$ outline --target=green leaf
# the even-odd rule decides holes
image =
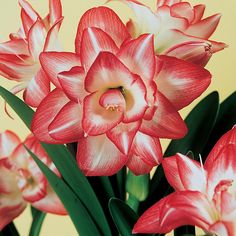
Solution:
[[[138,215],[124,202],[116,198],[111,198],[109,202],[109,207],[110,213],[117,228],[121,236],[125,236],[138,235],[136,234],[132,234],[132,229],[138,218]]]
[[[11,223],[4,227],[2,231],[0,231],[0,236],[20,236],[13,222],[11,222]]]
[[[218,115],[219,107],[219,96],[217,92],[213,92],[199,102],[193,109],[186,118],[185,122],[189,130],[187,135],[182,139],[172,141],[165,152],[164,156],[169,156],[174,155],[178,152],[184,154],[191,150],[194,156],[197,157],[202,153],[203,149],[207,142],[214,126]],[[157,201],[161,199],[164,195],[169,194],[172,190],[171,186],[168,183],[164,175],[164,170],[163,172],[162,166],[159,166],[156,171],[151,181],[149,198],[140,206],[142,210],[145,210]],[[159,190],[162,189],[162,191]]]
[[[94,223],[92,219],[80,200],[70,188],[66,185],[64,181],[60,178],[45,165],[40,159],[25,146],[26,149],[31,156],[37,164],[41,170],[47,178],[50,184],[60,199],[67,210],[76,228],[78,233],[82,236],[93,235],[101,235]]]
[[[33,218],[32,223],[30,229],[29,236],[39,236],[40,234],[41,228],[46,215],[47,214],[38,210],[33,207],[31,207],[32,217]]]
[[[95,194],[88,181],[78,167],[75,159],[64,145],[54,145],[42,143],[42,145],[67,183],[81,200],[88,209],[90,213],[94,220],[100,228],[102,232],[106,235],[111,235],[110,230],[108,223],[102,208]],[[30,130],[31,121],[34,113],[34,111],[26,105],[23,101],[13,94],[7,90],[0,86],[0,94],[19,116]]]
[[[206,158],[208,154],[211,150],[220,137],[232,128],[236,123],[236,92],[234,92],[220,104],[219,115],[218,115],[216,123],[212,132],[209,138],[209,140],[203,151],[203,157]]]

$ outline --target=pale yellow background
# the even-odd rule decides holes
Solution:
[[[229,45],[229,48],[219,53],[213,57],[207,67],[213,75],[212,84],[202,97],[214,90],[219,90],[221,100],[222,100],[236,89],[235,77],[236,61],[235,63],[236,47],[236,29],[235,25],[236,19],[236,15],[235,11],[236,7],[236,0],[201,0],[192,0],[191,3],[196,4],[201,3],[206,4],[207,7],[206,16],[218,12],[222,13],[222,19],[218,29],[214,35],[214,39],[225,42]],[[63,14],[65,17],[60,34],[60,38],[65,49],[73,51],[74,47],[74,39],[76,32],[78,22],[82,14],[89,8],[103,4],[106,1],[100,0],[62,0],[63,6]],[[0,42],[7,40],[8,34],[11,32],[16,32],[20,25],[19,8],[16,0],[0,0]],[[48,215],[44,224],[41,235],[46,236],[56,235],[59,236],[77,236],[76,232],[68,217],[61,217]],[[28,132],[23,124],[12,111],[12,113],[16,119],[14,120],[9,119],[4,113],[2,109],[4,101],[0,100],[0,133],[6,129],[10,129],[14,131],[22,138],[24,138]],[[26,236],[28,232],[29,226],[31,220],[28,208],[25,213],[19,217],[16,221],[18,227],[21,235]],[[35,8],[44,15],[47,13],[47,0],[31,0],[31,2]],[[127,19],[127,15],[130,13],[126,7],[122,5],[122,8],[118,9],[121,5],[116,3],[110,3],[109,5],[121,15],[123,19]],[[3,78],[0,78],[0,85],[10,89],[16,84],[14,82],[10,82]],[[155,0],[142,1],[147,3],[151,6],[155,6]],[[190,109],[196,102],[182,112],[184,117]]]

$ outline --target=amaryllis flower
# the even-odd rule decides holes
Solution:
[[[0,136],[0,190],[0,230],[1,230],[16,217],[22,213],[28,203],[29,203],[36,208],[42,211],[55,214],[64,215],[67,213],[59,199],[47,182],[46,178],[37,166],[33,159],[29,155],[22,143],[21,144],[19,139],[12,131],[5,131]],[[26,138],[24,144],[34,153],[58,175],[59,173],[42,148],[36,138],[31,135]]]
[[[41,103],[38,107],[32,122],[32,130],[38,139],[50,143],[59,143],[78,142],[77,159],[79,166],[86,175],[112,175],[126,164],[135,174],[141,174],[149,172],[153,166],[160,164],[162,156],[159,138],[182,138],[188,130],[177,111],[189,104],[205,90],[209,84],[211,76],[209,72],[198,66],[175,58],[164,56],[156,57],[154,51],[154,40],[152,34],[145,34],[132,41],[125,26],[116,14],[110,8],[102,7],[89,9],[80,20],[75,44],[77,54],[67,53],[45,52],[40,55],[41,64],[45,72],[57,88],[50,93]]]
[[[236,127],[222,136],[208,156],[204,165],[181,154],[170,157],[163,160],[163,166],[165,174],[169,182],[176,191],[168,196],[164,198],[154,205],[143,214],[135,225],[133,231],[137,233],[166,233],[177,227],[184,225],[195,225],[210,233],[220,236],[234,236],[236,232],[236,217],[235,219],[236,203]]]
[[[205,9],[205,5],[199,4],[192,7],[189,2],[182,2],[182,0],[157,0],[155,12],[143,3],[136,0],[119,0],[126,3],[133,11],[135,15],[135,18],[128,21],[127,26],[128,29],[133,38],[136,38],[142,34],[147,33],[151,33],[155,35],[155,52],[158,54],[163,54],[173,56],[199,64],[203,66],[207,63],[213,53],[220,51],[226,47],[224,43],[212,41],[210,38],[216,29],[220,20],[221,14],[216,14],[203,19]]]
[[[50,82],[41,67],[39,61],[39,54],[43,51],[60,50],[58,43],[57,36],[62,20],[62,12],[60,0],[49,0],[49,13],[44,19],[39,15],[26,0],[18,0],[21,7],[21,12],[22,26],[17,34],[10,34],[10,40],[6,42],[0,43],[0,75],[1,75],[8,79],[21,82],[11,90],[14,94],[25,89],[23,97],[26,103],[35,108],[40,102],[50,91]]]

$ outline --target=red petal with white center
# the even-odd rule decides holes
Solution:
[[[21,13],[21,17],[24,30],[26,36],[28,36],[28,33],[33,24],[38,20],[36,19],[41,19],[41,17],[39,15],[32,7],[27,1],[23,0],[19,0],[19,4],[22,8]]]
[[[194,18],[192,22],[190,23],[193,24],[194,24],[200,21],[202,18],[204,14],[205,9],[205,5],[201,4],[197,5],[196,5],[193,7],[194,11]]]
[[[8,157],[13,151],[21,142],[21,141],[17,135],[11,131],[9,130],[3,131],[5,132],[0,133],[0,159],[5,158],[3,157]]]
[[[98,28],[90,27],[91,28],[86,28],[83,32],[82,36],[80,53],[81,57],[81,61],[86,70],[88,70],[93,63],[96,58],[101,51],[107,51],[112,53],[115,54],[117,53],[118,49],[115,43],[111,37],[106,33],[102,30]]]
[[[39,60],[39,54],[43,51],[46,37],[46,30],[44,25],[42,21],[41,20],[37,20],[31,28],[30,28],[28,36],[29,49],[30,53],[36,62],[37,61]]]
[[[162,199],[146,211],[138,220],[133,229],[133,233],[167,233],[176,228],[180,226],[187,225],[195,225],[205,230],[207,230],[209,226],[215,223],[215,215],[217,215],[217,212],[212,203],[207,199],[206,195],[196,191],[182,191],[173,193],[166,197]]]
[[[58,113],[69,100],[65,95],[63,91],[59,89],[55,89],[41,102],[37,109],[35,113],[32,121],[31,128],[32,131],[39,140],[42,141],[50,143],[60,143],[60,141],[55,141],[57,140],[52,139],[48,132],[48,127]]]
[[[138,130],[141,124],[141,121],[137,121],[139,122],[128,123],[130,124],[121,123],[117,125],[117,126],[110,130],[106,133],[108,138],[112,141],[121,152],[126,155],[128,154],[131,148],[133,141]]]
[[[176,154],[176,155],[168,158],[164,158],[163,162],[162,162],[165,174],[168,181],[177,191],[184,190],[189,190],[194,191],[205,192],[206,190],[206,182],[207,174],[204,169],[200,164],[200,163],[189,158],[188,157],[181,154]]]
[[[62,88],[68,97],[72,100],[76,102],[80,101],[81,103],[87,94],[84,88],[84,79],[85,75],[83,67],[75,66],[77,67],[73,67],[70,71],[66,71],[58,74],[58,79]]]
[[[132,40],[122,45],[122,46],[117,56],[129,69],[131,72],[137,74],[143,79],[144,83],[148,83],[149,81],[153,79],[154,74],[155,70],[155,61],[154,44],[154,40],[153,35],[149,34],[145,34],[134,40]]]
[[[217,190],[217,186],[223,181],[227,181],[231,182],[236,180],[235,174],[236,170],[236,157],[235,159],[236,151],[236,145],[232,144],[229,144],[224,146],[219,153],[220,154],[216,157],[212,166],[208,166],[206,167],[208,172],[208,193],[211,198]]]
[[[138,156],[144,161],[148,164],[152,166],[161,164],[162,158],[162,150],[159,139],[142,133],[143,132],[137,132],[133,143],[132,146],[132,150],[131,152]]]
[[[53,121],[51,123],[48,128],[49,130],[49,135],[54,139],[59,140],[63,143],[68,143],[75,142],[84,135],[84,132],[81,126],[82,110],[81,104],[70,101],[70,102],[65,105],[55,117]]]
[[[86,12],[85,12],[80,21],[78,27],[75,43],[75,49],[77,53],[80,53],[80,47],[82,39],[82,36],[83,32],[86,28],[93,27],[99,28],[105,32],[109,32],[110,37],[113,39],[117,46],[121,45],[125,39],[129,38],[130,36],[125,26],[116,13],[112,10],[106,7],[101,6],[99,7],[90,9]]]
[[[100,52],[98,56],[88,72],[86,77],[85,80],[85,88],[89,93],[95,92],[99,90],[106,90],[110,88],[117,88],[121,87],[125,88],[131,86],[133,82],[135,82],[137,75],[132,74],[125,65],[121,63],[117,57],[113,54],[109,52]]]
[[[179,110],[184,107],[191,103],[192,101],[198,97],[206,90],[209,85],[211,81],[211,74],[205,69],[192,63],[188,62],[172,57],[165,56],[161,56],[157,58],[157,64],[161,63],[162,67],[160,72],[156,76],[155,80],[157,84],[158,90],[163,93],[168,100],[172,103],[177,110]]]
[[[78,164],[80,168],[84,173],[85,175],[90,176],[105,176],[112,175],[116,173],[126,164],[127,160],[127,156],[122,154],[112,142],[104,134],[99,136],[93,137],[89,136],[85,138],[79,140],[78,144],[77,159]]]
[[[61,48],[58,39],[58,33],[60,29],[63,18],[60,18],[60,19],[56,21],[54,25],[50,28],[47,34],[45,42],[43,51],[60,51]]]
[[[74,53],[66,52],[44,52],[40,54],[40,61],[43,68],[46,74],[47,74],[51,81],[55,86],[60,88],[61,86],[57,78],[57,75],[62,72],[70,70],[71,68],[76,66],[80,66],[81,64],[79,56]]]
[[[205,169],[207,169],[211,168],[214,164],[214,163],[219,156],[221,152],[226,145],[231,144],[236,145],[236,126],[234,126],[234,127],[222,136],[217,142],[214,146],[207,158],[204,164]]]
[[[1,75],[8,79],[13,80],[20,81],[22,82],[27,81],[33,77],[35,75],[39,68],[39,66],[33,62],[31,57],[23,55],[4,54],[0,54],[0,75]]]
[[[180,18],[184,18],[188,20],[189,24],[193,21],[194,17],[194,11],[190,4],[191,3],[186,2],[183,2],[175,4],[169,9],[171,10],[171,14],[173,17]]]
[[[30,81],[28,84],[23,96],[25,101],[29,106],[34,107],[38,107],[42,100],[47,96],[50,91],[50,82],[47,76],[43,70],[41,68],[37,73]]]
[[[66,210],[60,200],[56,194],[49,185],[47,188],[47,193],[45,197],[36,202],[32,203],[32,206],[44,212],[49,213],[60,215],[66,215],[68,214]]]
[[[24,39],[13,39],[11,40],[6,42],[0,43],[0,54],[6,54],[27,55],[29,54],[28,48],[27,44]]]
[[[177,191],[181,191],[185,190],[185,187],[184,187],[179,175],[179,171],[176,159],[177,155],[166,158],[163,158],[162,163],[163,168],[165,173],[165,175],[170,185]]]
[[[138,121],[140,120],[144,117],[147,107],[148,109],[148,105],[146,99],[146,88],[143,82],[139,76],[136,76],[136,80],[129,86],[124,87],[124,93],[126,104],[126,110],[124,114],[124,118],[122,122],[127,123]],[[135,75],[132,76],[135,77]]]
[[[49,0],[49,9],[50,21],[51,25],[52,25],[59,20],[62,16],[62,9],[61,0]]]
[[[153,120],[147,121],[149,120],[143,120],[140,129],[140,131],[148,135],[159,138],[167,138],[176,139],[181,138],[185,136],[187,132],[187,128],[185,124],[180,115],[169,101],[159,92],[157,92],[156,97],[156,103],[157,109],[152,119]]]
[[[112,100],[116,102],[116,104],[107,105],[107,107],[105,107],[101,106],[100,102],[100,98],[104,95],[100,92],[93,93],[84,98],[83,111],[82,126],[83,128],[85,133],[89,135],[97,135],[102,134],[106,132],[114,127],[122,121],[125,107],[125,101],[123,97],[118,94],[114,91],[112,91],[114,92],[108,96],[112,99]]]
[[[203,67],[207,64],[212,55],[211,44],[206,42],[200,42],[202,41],[197,42],[189,42],[174,46],[164,53],[166,55],[179,58],[180,59],[199,65]]]
[[[185,34],[191,35],[200,38],[207,39],[213,34],[217,27],[219,23],[221,16],[220,14],[215,14],[200,21],[194,24],[190,25],[186,31],[185,30]]]
[[[142,160],[139,156],[137,156],[134,154],[130,154],[129,156],[128,163],[127,161],[126,165],[132,172],[133,173],[136,175],[141,175],[150,173],[151,169],[152,171],[153,166],[148,164]]]
[[[6,162],[8,162],[8,159],[1,159],[0,162],[0,203],[1,201],[0,208],[0,230],[1,230],[18,216],[22,213],[26,206],[25,202],[23,200],[20,192],[17,185],[16,173],[6,167]]]

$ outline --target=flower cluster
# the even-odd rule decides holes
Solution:
[[[52,170],[59,176],[61,176],[37,140],[33,135],[29,135],[23,143],[20,140],[17,135],[10,131],[6,131],[0,134],[0,220],[0,231],[15,218],[23,212],[28,202],[34,207],[42,211],[62,215],[66,215],[67,213],[63,205],[50,186],[47,180],[34,161],[30,156],[24,146],[25,145],[41,159]]]
[[[166,233],[182,225],[195,225],[203,229],[207,232],[215,234],[219,236],[231,236],[235,235],[236,229],[235,213],[236,207],[235,202],[236,184],[235,186],[236,176],[236,126],[221,137],[210,153],[203,165],[181,154],[166,158],[162,162],[165,174],[170,184],[175,190],[175,192],[164,198],[149,209],[142,215],[136,224],[133,231],[143,233]]]
[[[61,50],[58,35],[63,20],[61,0],[49,0],[49,14],[45,17],[41,17],[26,0],[20,0],[22,25],[18,32],[10,35],[10,41],[0,43],[0,75],[10,80],[21,82],[11,90],[15,94],[24,90],[23,99],[27,105],[33,107],[35,111],[31,125],[32,134],[22,143],[16,135],[10,131],[0,134],[0,230],[21,213],[25,208],[27,203],[42,211],[63,215],[68,213],[49,185],[47,180],[25,149],[25,145],[34,153],[60,178],[60,174],[38,141],[53,144],[77,143],[76,160],[81,171],[88,176],[107,176],[115,174],[125,165],[136,175],[148,174],[154,167],[162,163],[166,177],[175,192],[166,197],[145,212],[135,225],[133,233],[165,233],[182,225],[196,225],[208,232],[220,235],[233,236],[236,231],[235,224],[235,181],[236,127],[222,137],[209,155],[204,165],[181,154],[163,159],[160,138],[175,139],[183,138],[189,131],[178,111],[189,105],[207,89],[211,81],[211,73],[204,68],[212,55],[226,47],[224,43],[210,40],[218,25],[221,16],[217,14],[204,18],[205,5],[192,6],[187,2],[179,0],[157,0],[155,11],[136,0],[120,0],[121,4],[126,4],[133,12],[135,17],[124,23],[108,5],[91,8],[84,13],[79,22],[75,40],[75,52],[66,52]],[[74,193],[84,212],[91,209],[86,208],[83,197]],[[68,192],[74,190],[73,186],[69,186]],[[93,217],[91,212],[84,216]],[[87,180],[82,189],[89,184]]]

